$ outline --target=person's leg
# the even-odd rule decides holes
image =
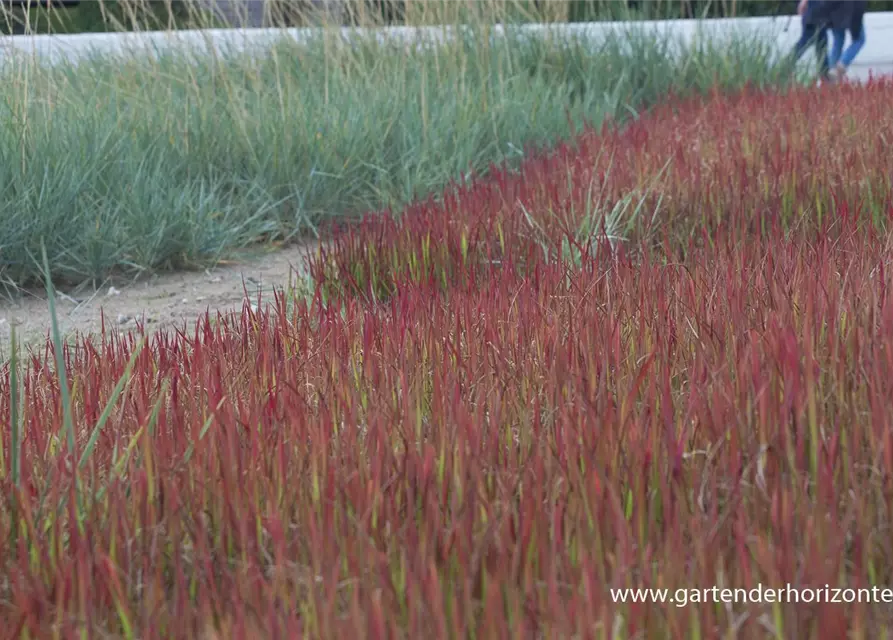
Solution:
[[[817,31],[813,25],[808,25],[804,23],[802,29],[801,37],[800,38],[795,45],[793,53],[794,59],[795,61],[800,59],[805,51],[812,43]]]
[[[828,78],[830,69],[828,65],[828,31],[829,29],[827,25],[822,25],[816,32],[815,46],[819,70],[819,76],[822,78]]]
[[[866,41],[864,26],[860,17],[858,23],[855,24],[851,30],[852,42],[840,58],[839,63],[845,69],[847,69],[864,46]]]
[[[832,69],[836,67],[837,63],[840,61],[844,46],[846,34],[846,29],[832,29],[832,34],[833,40],[828,62],[828,67]]]

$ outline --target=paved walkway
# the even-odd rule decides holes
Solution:
[[[121,34],[83,34],[0,37],[0,62],[7,60],[11,52],[34,53],[47,60],[74,62],[92,50],[98,53],[118,53],[125,51],[139,55],[178,45],[196,45],[201,48],[211,47],[220,51],[224,48],[244,49],[249,47],[258,51],[270,46],[280,37],[287,34],[299,41],[310,35],[315,29],[233,29],[227,30],[131,33]],[[707,21],[681,20],[628,23],[590,23],[552,26],[526,25],[523,30],[533,33],[546,29],[584,34],[599,40],[610,32],[634,27],[680,36],[687,42],[699,32],[715,36],[729,35],[733,32],[763,34],[775,39],[781,51],[790,51],[800,36],[801,30],[800,19],[795,16],[766,17],[711,20]],[[893,76],[893,13],[867,13],[865,20],[867,42],[850,71],[850,78],[863,81],[872,75]],[[378,29],[359,29],[360,32],[374,32],[383,39],[423,36],[439,41],[444,35],[442,29],[435,27],[420,28],[386,27]]]
[[[893,61],[886,63],[879,62],[859,64],[858,58],[851,67],[848,73],[848,77],[857,80],[867,80],[871,76],[877,77],[882,76],[889,77],[893,77]]]

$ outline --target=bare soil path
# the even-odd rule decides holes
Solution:
[[[272,301],[274,290],[286,289],[300,277],[306,276],[306,259],[320,244],[314,241],[274,251],[247,253],[234,260],[204,271],[180,272],[157,274],[139,279],[108,281],[95,286],[57,292],[55,307],[62,336],[100,334],[103,313],[107,330],[127,331],[136,329],[137,321],[144,322],[148,333],[175,327],[191,329],[199,317],[210,310],[211,314],[242,310],[246,296],[255,303],[260,293],[265,301]],[[51,317],[45,290],[21,291],[13,298],[0,292],[0,355],[4,361],[9,355],[11,325],[16,327],[16,334],[23,346],[42,347],[51,328]]]

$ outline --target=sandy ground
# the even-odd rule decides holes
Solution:
[[[123,332],[137,329],[137,321],[144,322],[148,333],[175,327],[191,329],[199,317],[209,310],[212,314],[242,309],[246,295],[253,304],[261,293],[263,301],[271,301],[273,291],[285,289],[299,277],[306,275],[306,257],[319,246],[316,241],[271,252],[248,254],[238,259],[204,271],[157,274],[137,280],[108,281],[100,285],[59,291],[56,297],[57,316],[62,336],[100,334],[103,311],[107,328]],[[21,345],[42,347],[51,328],[51,317],[45,290],[18,292],[13,299],[4,293],[0,299],[0,349],[5,360],[9,353],[10,326],[14,326]]]

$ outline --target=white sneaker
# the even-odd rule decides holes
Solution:
[[[838,63],[835,68],[833,72],[835,76],[835,79],[839,81],[844,79],[847,73],[847,69],[842,63]]]

